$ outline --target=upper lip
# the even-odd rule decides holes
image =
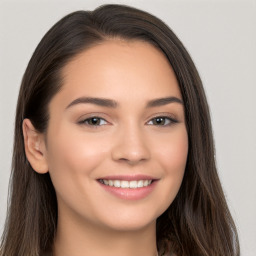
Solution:
[[[157,180],[157,178],[149,175],[137,174],[133,174],[135,175],[114,175],[104,176],[97,179],[100,180],[118,180],[133,181],[138,180],[136,181],[143,180]]]

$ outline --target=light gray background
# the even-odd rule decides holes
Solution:
[[[182,41],[192,56],[203,80],[211,111],[216,146],[218,169],[230,209],[237,225],[240,238],[242,256],[256,256],[256,166],[255,162],[256,154],[256,102],[255,98],[256,92],[255,64],[256,56],[256,0],[242,0],[238,1],[230,0],[206,0],[202,1],[192,0],[182,0],[178,1],[166,0],[151,0],[95,1],[91,0],[75,1],[54,0],[48,1],[24,1],[0,0],[0,158],[0,234],[2,230],[6,213],[8,185],[13,141],[13,129],[16,100],[21,79],[26,66],[38,42],[49,28],[59,19],[70,12],[80,9],[93,9],[102,3],[121,3],[131,5],[148,11],[162,19],[169,25]]]

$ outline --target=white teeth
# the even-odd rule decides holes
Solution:
[[[137,187],[143,187],[144,183],[143,184],[143,180],[141,180],[137,182]]]
[[[130,181],[129,184],[130,182],[129,187],[130,188],[137,188],[137,181]]]
[[[129,188],[129,181],[121,181],[121,188]]]
[[[115,180],[114,183],[115,188],[116,187],[120,187],[121,185],[121,184],[119,180]]]
[[[147,186],[149,184],[148,180],[145,180],[143,183],[144,186]]]
[[[105,180],[101,180],[104,185],[112,186],[120,188],[129,188],[133,189],[138,188],[145,187],[151,184],[152,182],[152,180],[136,180],[130,181],[120,180],[107,180],[103,179]]]

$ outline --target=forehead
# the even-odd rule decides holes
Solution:
[[[132,41],[112,40],[110,41],[105,41],[90,48],[84,51],[78,55],[64,67],[62,71],[63,81],[63,88],[57,97],[63,96],[67,102],[77,97],[86,96],[96,96],[108,98],[116,98],[120,100],[134,99],[138,97],[144,97],[149,99],[166,96],[180,96],[179,86],[172,68],[166,56],[158,49],[149,43],[141,41]]]

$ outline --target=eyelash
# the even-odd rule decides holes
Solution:
[[[164,127],[172,125],[178,122],[177,120],[169,116],[158,116],[153,118],[148,122],[152,122],[153,120],[156,121],[158,119],[162,119],[169,122],[170,123],[162,125],[160,124],[154,124],[157,126],[164,126]]]
[[[107,121],[105,119],[95,116],[79,121],[78,123],[82,125],[93,126],[102,126],[97,124],[95,125],[96,124],[92,125],[94,124],[88,124],[88,122],[93,120],[94,119],[100,120],[104,120],[104,121],[107,125]]]
[[[78,124],[83,125],[90,126],[94,128],[97,128],[103,125],[106,125],[107,123],[107,121],[103,118],[96,116],[95,116],[79,121]],[[157,119],[161,119],[165,121],[164,123],[166,123],[168,120],[168,123],[166,124],[160,125],[162,124],[156,124],[154,125],[156,126],[161,126],[165,127],[170,126],[178,122],[179,121],[169,116],[158,116],[151,119],[148,122],[156,121]],[[87,122],[93,121],[94,118],[96,122],[100,120],[100,123],[105,122],[104,124],[90,124]],[[155,124],[152,124],[149,125],[153,125]]]

